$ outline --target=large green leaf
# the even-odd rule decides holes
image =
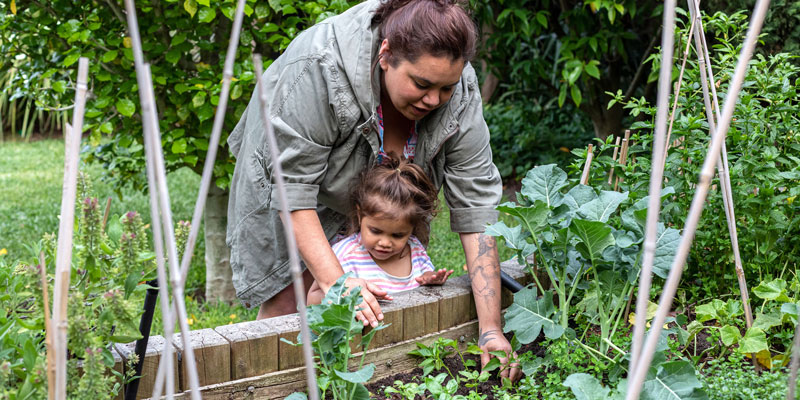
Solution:
[[[763,350],[768,350],[766,334],[761,328],[755,327],[750,327],[739,342],[739,352],[744,353],[757,353]]]
[[[702,389],[702,383],[697,379],[694,368],[689,361],[679,360],[677,361],[664,362],[658,365],[656,374],[652,375],[645,381],[640,398],[642,400],[704,400],[709,398]]]
[[[562,204],[567,205],[570,209],[574,211],[578,209],[583,205],[597,199],[598,197],[595,191],[592,187],[586,185],[578,184],[571,188],[564,196]]]
[[[549,208],[556,208],[563,201],[564,195],[559,191],[567,185],[567,174],[553,163],[548,165],[538,166],[528,172],[522,182],[521,194],[531,201],[539,200],[545,202]]]
[[[757,287],[753,289],[753,293],[761,299],[769,300],[773,300],[781,302],[786,302],[791,301],[787,295],[786,288],[787,284],[785,280],[778,278],[768,282],[761,282]]]
[[[769,330],[773,327],[781,325],[782,323],[781,313],[777,312],[771,312],[766,314],[761,313],[757,313],[753,323],[752,327],[757,327],[765,331]]]
[[[334,370],[334,373],[340,378],[348,382],[355,383],[363,383],[368,381],[372,376],[374,374],[375,368],[374,364],[368,364],[361,369],[357,371],[353,372],[345,372]]]
[[[738,328],[731,325],[725,325],[719,329],[720,337],[721,340],[725,346],[730,346],[734,344],[738,343],[741,338],[741,334]]]
[[[540,201],[535,201],[533,206],[525,207],[517,205],[513,203],[504,203],[497,207],[497,210],[519,218],[526,226],[529,232],[536,234],[547,226],[547,218],[550,212],[550,210],[544,202]]]
[[[602,385],[595,377],[585,373],[576,373],[567,377],[562,383],[563,386],[569,387],[577,400],[599,400],[620,399],[624,398],[619,393],[615,393],[612,395],[610,389],[602,386]]]
[[[527,258],[528,255],[533,254],[536,248],[534,244],[529,243],[526,239],[527,235],[522,232],[521,226],[508,227],[503,220],[492,225],[487,226],[484,233],[487,235],[497,237],[502,237],[506,242],[506,246],[515,250],[521,251],[523,256]]]
[[[551,292],[545,292],[543,298],[538,298],[536,287],[525,287],[514,295],[514,301],[505,314],[505,322],[504,332],[514,331],[520,343],[526,344],[533,342],[543,330],[546,337],[550,339],[556,339],[564,333],[564,328],[555,320],[556,309],[553,303]]]
[[[653,273],[662,278],[666,279],[671,269],[674,258],[680,243],[681,236],[679,231],[673,228],[665,227],[664,223],[659,223],[658,226],[655,255],[653,263]]]
[[[621,213],[621,216],[623,227],[638,234],[638,235],[643,236],[644,232],[644,226],[646,218],[646,213],[641,217],[635,212],[642,210],[646,210],[649,202],[649,196],[647,196],[637,201],[631,206]],[[672,195],[675,191],[673,187],[669,186],[661,190],[662,204],[668,196]]]
[[[573,219],[569,228],[579,239],[579,243],[576,247],[583,257],[593,262],[602,258],[602,253],[605,248],[614,244],[614,237],[612,233],[612,228],[603,222],[577,219]]]
[[[621,193],[613,191],[602,191],[598,197],[580,206],[577,213],[584,219],[592,221],[596,221],[607,222],[610,216],[616,211],[620,204],[628,198],[628,192]]]

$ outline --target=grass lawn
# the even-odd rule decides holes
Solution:
[[[27,143],[7,142],[0,144],[0,237],[0,251],[5,248],[7,260],[25,259],[33,260],[37,257],[27,247],[39,241],[44,233],[57,233],[63,178],[64,156],[64,143],[59,140],[44,140]],[[187,282],[187,313],[194,329],[206,328],[239,321],[250,320],[255,317],[256,310],[246,310],[239,305],[212,305],[196,302],[193,295],[204,291],[205,280],[203,235],[201,226],[198,242]],[[454,269],[456,276],[464,273],[465,259],[458,234],[450,232],[449,213],[442,198],[440,212],[432,222],[430,245],[428,251],[436,268]],[[82,165],[81,169],[91,178],[95,195],[104,206],[107,197],[112,197],[110,218],[119,216],[128,211],[138,211],[149,224],[149,199],[146,193],[127,191],[120,197],[114,193],[111,185],[102,181],[104,171],[100,165]],[[168,174],[168,183],[174,221],[191,220],[201,177],[186,168]],[[501,245],[501,260],[507,259],[514,254]],[[159,332],[161,328],[157,309],[153,332]]]

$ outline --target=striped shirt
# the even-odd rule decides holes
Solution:
[[[389,274],[376,264],[367,250],[361,243],[361,233],[355,233],[334,244],[332,248],[338,259],[345,273],[350,272],[356,277],[364,279],[375,284],[390,294],[415,288],[421,285],[415,280],[425,272],[434,270],[433,265],[425,249],[419,240],[412,235],[408,240],[411,250],[411,271],[408,276],[400,277]]]

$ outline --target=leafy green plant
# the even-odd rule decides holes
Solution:
[[[622,314],[635,282],[638,277],[643,229],[647,201],[646,197],[628,206],[624,212],[618,212],[618,208],[628,200],[628,194],[602,190],[599,193],[589,186],[575,185],[567,190],[567,174],[553,165],[535,167],[527,174],[518,197],[519,204],[505,203],[497,208],[513,217],[521,224],[510,228],[503,221],[488,227],[487,234],[504,238],[507,246],[517,251],[519,259],[529,266],[528,257],[534,255],[537,265],[545,270],[553,287],[552,291],[542,285],[534,273],[535,285],[518,292],[506,315],[505,331],[513,331],[521,343],[530,343],[538,337],[542,330],[548,339],[560,338],[569,328],[570,307],[579,288],[582,292],[582,308],[592,323],[600,325],[602,338],[610,339],[624,318]],[[678,230],[659,225],[654,273],[665,279],[679,239]],[[608,344],[605,340],[600,343],[600,353],[605,354],[608,350]],[[591,282],[582,282],[584,277],[592,278]],[[671,194],[671,190],[665,190],[664,196]]]
[[[767,371],[757,372],[752,364],[740,354],[734,353],[727,357],[714,359],[709,362],[699,378],[706,388],[710,400],[735,400],[781,398],[785,397],[787,382],[785,370]]]
[[[362,301],[359,288],[348,290],[343,282],[352,274],[348,273],[339,278],[335,284],[331,287],[320,305],[311,305],[307,307],[309,327],[319,375],[317,379],[321,399],[329,394],[335,399],[369,399],[369,393],[363,384],[371,378],[375,369],[374,364],[363,365],[367,349],[376,332],[388,326],[382,323],[362,336],[359,346],[362,350],[362,355],[355,368],[356,372],[350,372],[351,343],[362,331],[363,325],[355,319],[358,307]],[[294,399],[307,398],[305,393],[295,393],[289,398]],[[287,343],[298,346],[303,345],[299,334],[297,344],[284,339]]]

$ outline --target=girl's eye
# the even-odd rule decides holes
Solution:
[[[406,234],[396,233],[392,235],[395,238],[400,239],[404,237],[405,235]]]
[[[374,228],[370,228],[370,232],[374,234],[381,234],[382,232],[381,230]]]

